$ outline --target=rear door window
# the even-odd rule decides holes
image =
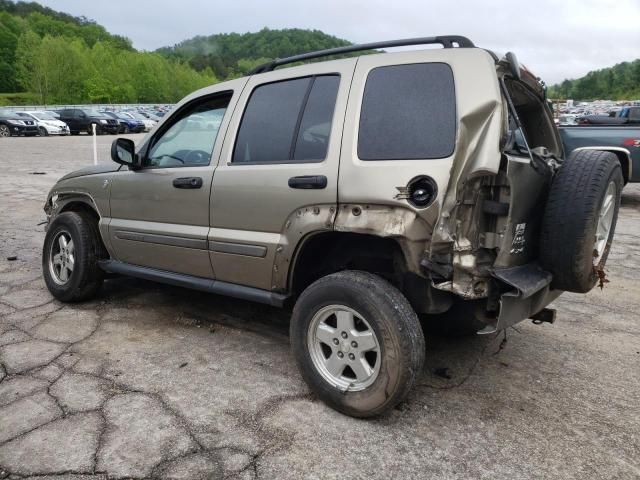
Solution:
[[[365,87],[360,117],[358,139],[358,157],[363,160],[424,159],[444,158],[452,155],[455,146],[456,130],[456,105],[453,75],[451,68],[445,63],[418,63],[380,67],[374,69],[369,73]]]
[[[244,113],[239,130],[233,155],[233,163],[277,163],[322,161],[326,157],[334,108],[339,84],[339,75],[322,75],[277,82],[259,86],[253,91]]]

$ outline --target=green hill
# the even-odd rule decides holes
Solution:
[[[586,76],[573,80],[566,80],[549,88],[549,97],[560,99],[593,100],[601,99],[616,100],[631,100],[640,99],[640,58],[631,62],[625,62],[617,64],[612,67],[589,72]]]
[[[217,82],[210,69],[196,71],[187,64],[176,59],[168,59],[160,54],[135,51],[129,39],[109,33],[105,28],[90,20],[61,13],[35,3],[0,0],[0,103],[13,103],[20,100],[37,103],[95,103],[174,102],[193,90]],[[16,92],[26,92],[26,95],[1,95]]]
[[[351,42],[326,34],[318,30],[290,29],[273,30],[265,28],[258,32],[241,34],[237,33],[218,34],[209,36],[198,36],[170,47],[165,47],[155,51],[167,57],[186,61],[198,71],[209,67],[217,77],[224,79],[242,76],[257,65],[275,59],[312,51],[350,45]]]

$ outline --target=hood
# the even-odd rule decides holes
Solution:
[[[39,120],[39,123],[47,125],[51,125],[59,127],[63,127],[67,126],[65,122],[58,120]]]
[[[60,178],[59,181],[65,180],[78,177],[99,174],[113,172],[118,171],[121,165],[114,163],[104,163],[106,164],[101,164],[87,167],[74,171]]]

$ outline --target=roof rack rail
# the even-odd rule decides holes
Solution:
[[[446,36],[426,37],[413,38],[370,43],[345,46],[301,54],[281,59],[277,59],[259,66],[249,72],[249,75],[257,74],[271,71],[280,66],[292,63],[328,56],[337,55],[360,51],[416,45],[436,44],[440,44],[445,48],[452,48],[456,47],[467,48],[471,48],[475,47],[471,40],[463,36],[451,35]]]

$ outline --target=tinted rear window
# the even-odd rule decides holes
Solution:
[[[455,90],[451,68],[445,63],[421,63],[380,67],[374,69],[370,72],[365,86],[360,119],[358,139],[358,157],[363,160],[418,159],[444,158],[451,155],[454,151],[456,132]]]
[[[232,159],[232,163],[258,163],[305,162],[322,161],[326,156],[329,140],[333,113],[340,79],[336,74],[324,76],[307,77],[261,85],[256,88],[250,97],[241,122]]]
[[[289,160],[292,141],[299,114],[312,78],[308,77],[299,79],[274,83],[259,87],[254,91],[245,110],[235,147],[233,162],[264,162]]]

